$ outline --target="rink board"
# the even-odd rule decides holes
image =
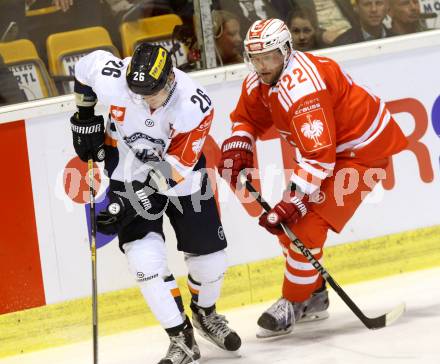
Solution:
[[[0,218],[4,223],[1,239],[3,252],[0,256],[0,313],[11,313],[0,317],[11,325],[23,315],[23,322],[46,316],[40,332],[18,324],[16,339],[28,332],[30,339],[42,335],[50,346],[51,328],[69,326],[68,320],[80,333],[68,332],[54,344],[85,338],[80,334],[90,321],[82,314],[88,311],[91,281],[87,223],[87,187],[84,177],[84,168],[75,157],[67,120],[74,109],[74,98],[70,95],[0,109],[0,135],[8,141],[2,144],[2,161],[7,178],[2,178],[6,207],[0,213]],[[438,256],[438,202],[440,198],[439,180],[440,130],[440,76],[438,68],[440,32],[412,35],[401,41],[397,38],[316,52],[339,61],[357,82],[368,86],[384,99],[398,122],[411,141],[409,149],[394,157],[387,179],[361,207],[342,233],[329,235],[327,259],[330,268],[334,264],[336,276],[345,282],[344,273],[350,266],[333,263],[333,250],[343,257],[359,253],[359,262],[370,253],[378,256],[365,261],[374,262],[394,260],[394,265],[382,264],[381,276],[440,264]],[[231,267],[226,281],[221,305],[229,307],[272,298],[279,293],[283,267],[277,240],[258,227],[256,217],[262,212],[255,203],[243,205],[217,176],[216,193],[228,242],[228,253]],[[130,328],[130,320],[113,321],[128,305],[134,312],[133,325],[151,323],[126,266],[125,257],[119,252],[116,241],[99,237],[98,261],[99,291],[104,293],[102,306],[118,306],[120,310],[111,308],[108,313],[108,329],[103,329],[104,334]],[[214,166],[219,156],[219,145],[229,133],[229,113],[238,99],[242,80],[248,71],[241,65],[194,74],[207,88],[217,108],[211,135],[204,144],[209,166]],[[284,185],[284,164],[291,156],[289,149],[271,132],[257,145],[258,164],[266,167],[260,173],[262,193],[272,204],[279,199]],[[176,276],[184,276],[186,271],[180,254],[175,251],[175,239],[168,223],[166,229],[170,266]],[[412,250],[401,259],[387,250],[371,249],[372,242],[391,239],[397,247],[405,238]],[[261,275],[248,273],[253,271],[266,273],[269,281],[261,285],[266,289],[256,291],[250,288],[261,284]],[[98,206],[107,185],[100,169],[101,184],[98,193]],[[355,280],[374,278],[369,271],[359,269]],[[0,345],[0,356],[12,352]],[[10,336],[2,328],[0,340]],[[41,348],[42,343],[24,348]],[[241,298],[233,294],[234,290],[241,293]],[[31,311],[15,312],[34,307]]]

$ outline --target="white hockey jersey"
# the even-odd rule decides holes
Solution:
[[[109,107],[109,118],[106,129],[106,144],[118,149],[118,157],[114,162],[115,168],[109,171],[109,178],[120,181],[129,181],[136,180],[144,182],[151,167],[148,162],[164,160],[173,167],[173,180],[179,183],[166,194],[186,195],[197,192],[200,188],[200,172],[192,170],[199,160],[206,136],[209,132],[214,112],[212,103],[204,88],[195,82],[183,72],[174,68],[176,83],[164,105],[153,111],[143,99],[129,90],[126,80],[126,69],[131,61],[130,57],[121,60],[108,52],[99,50],[91,53],[78,61],[75,67],[75,76],[78,81],[92,88],[101,104]]]

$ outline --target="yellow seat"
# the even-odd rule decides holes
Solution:
[[[70,31],[51,34],[46,40],[49,68],[51,74],[61,76],[61,75],[74,76],[74,63],[83,56],[97,49],[106,50],[119,57],[119,52],[112,42],[109,34],[105,28],[101,27],[91,27]]]
[[[182,25],[183,23],[180,17],[175,14],[167,14],[158,16],[138,19],[137,21],[125,22],[121,24],[120,29],[124,57],[131,56],[136,46],[143,41],[147,41],[154,44],[159,44],[170,51],[173,45],[171,40],[174,28],[177,25]],[[182,64],[187,62],[187,57],[188,49],[180,42],[181,48],[174,54],[176,55],[175,66]]]
[[[42,60],[40,59],[34,44],[29,40],[25,39],[15,40],[15,41],[0,43],[0,51],[5,63],[12,72],[19,82],[19,86],[25,93],[28,100],[34,100],[51,96],[56,96],[57,92],[54,84]]]
[[[54,6],[47,6],[49,7],[40,8],[33,10],[26,10],[25,15],[28,17],[43,15],[51,14],[61,10],[58,7]]]

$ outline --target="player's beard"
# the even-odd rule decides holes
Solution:
[[[284,67],[281,67],[278,72],[274,73],[274,75],[267,80],[266,78],[266,81],[260,73],[259,75],[260,79],[262,82],[263,83],[270,86],[274,86],[278,81],[284,69]]]

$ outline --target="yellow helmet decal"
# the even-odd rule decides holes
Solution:
[[[150,76],[157,80],[161,74],[165,65],[167,57],[167,53],[165,49],[161,48],[159,51],[153,66],[149,73]]]

